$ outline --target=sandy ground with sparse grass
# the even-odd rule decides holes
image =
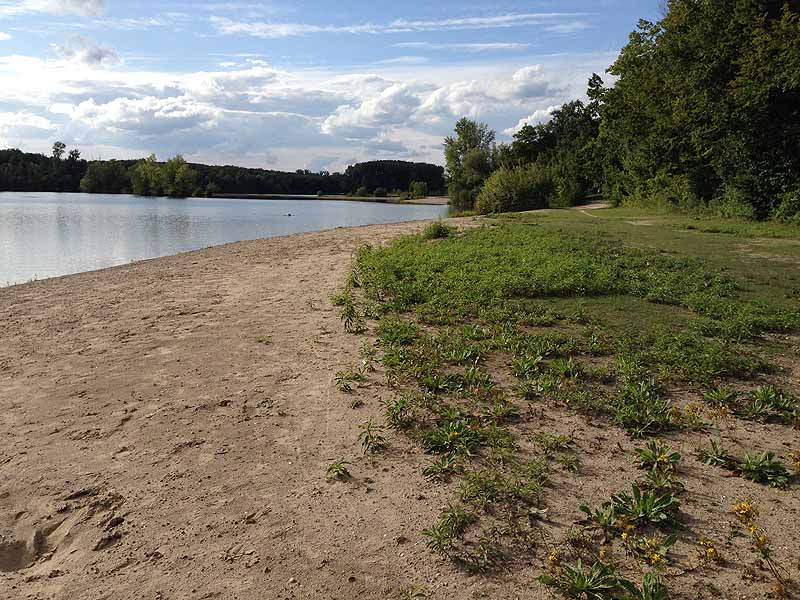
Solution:
[[[377,243],[424,226],[412,223],[336,230],[232,244],[124,266],[0,289],[0,598],[118,599],[249,598],[385,598],[404,585],[452,586],[455,582],[429,554],[419,533],[438,512],[437,491],[419,475],[424,457],[410,446],[397,446],[389,459],[360,459],[356,439],[364,411],[354,411],[332,383],[336,371],[357,359],[360,340],[344,333],[338,315],[328,298],[345,282],[354,248],[362,241]],[[345,484],[325,480],[328,464],[343,456],[352,462],[353,481]],[[459,585],[480,590],[482,582],[466,580]]]

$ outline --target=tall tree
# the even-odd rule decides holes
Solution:
[[[495,132],[489,129],[488,125],[462,117],[456,124],[454,136],[448,136],[444,142],[446,165],[446,173],[448,180],[448,191],[452,204],[459,209],[471,209],[482,185],[493,169],[492,159],[495,145]]]
[[[53,144],[52,151],[52,155],[55,160],[61,160],[64,154],[66,149],[66,145],[61,141],[57,141]]]

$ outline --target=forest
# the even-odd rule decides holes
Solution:
[[[51,156],[24,152],[17,149],[0,150],[0,191],[30,191],[112,193],[133,193],[139,195],[159,195],[179,197],[208,196],[219,193],[234,194],[341,194],[384,195],[389,192],[409,193],[413,189],[423,189],[432,194],[443,194],[445,190],[444,169],[438,165],[400,161],[370,161],[349,166],[344,173],[314,172],[303,170],[289,172],[232,166],[220,166],[189,163],[180,155],[161,163],[153,156],[139,160],[85,161],[77,148],[67,153],[64,143],[55,142]]]
[[[597,73],[588,81],[587,101],[573,100],[552,113],[549,122],[521,127],[510,144],[496,144],[494,133],[484,124],[462,118],[444,145],[451,202],[460,209],[485,213],[577,204],[598,193],[613,203],[685,211],[710,211],[718,215],[765,219],[800,220],[800,0],[671,0],[665,4],[663,18],[657,22],[641,21],[615,62],[607,69],[607,84]]]

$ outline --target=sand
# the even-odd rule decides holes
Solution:
[[[377,243],[423,226],[415,223],[343,229],[233,244],[0,290],[0,598],[240,598],[383,598],[405,585],[436,580],[441,564],[432,559],[419,532],[430,523],[440,508],[434,501],[417,506],[427,487],[419,471],[424,459],[418,450],[396,451],[390,461],[358,458],[357,427],[367,413],[350,409],[348,400],[333,385],[334,372],[357,360],[360,340],[344,333],[329,297],[344,283],[354,248],[362,241]],[[327,465],[344,455],[352,462],[353,482],[326,481]],[[365,399],[385,392],[361,391]]]

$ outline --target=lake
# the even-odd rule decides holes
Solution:
[[[447,206],[389,204],[352,201],[146,198],[128,195],[36,193],[2,192],[0,198],[0,286],[103,268],[231,242],[350,226],[430,219],[446,216]]]

